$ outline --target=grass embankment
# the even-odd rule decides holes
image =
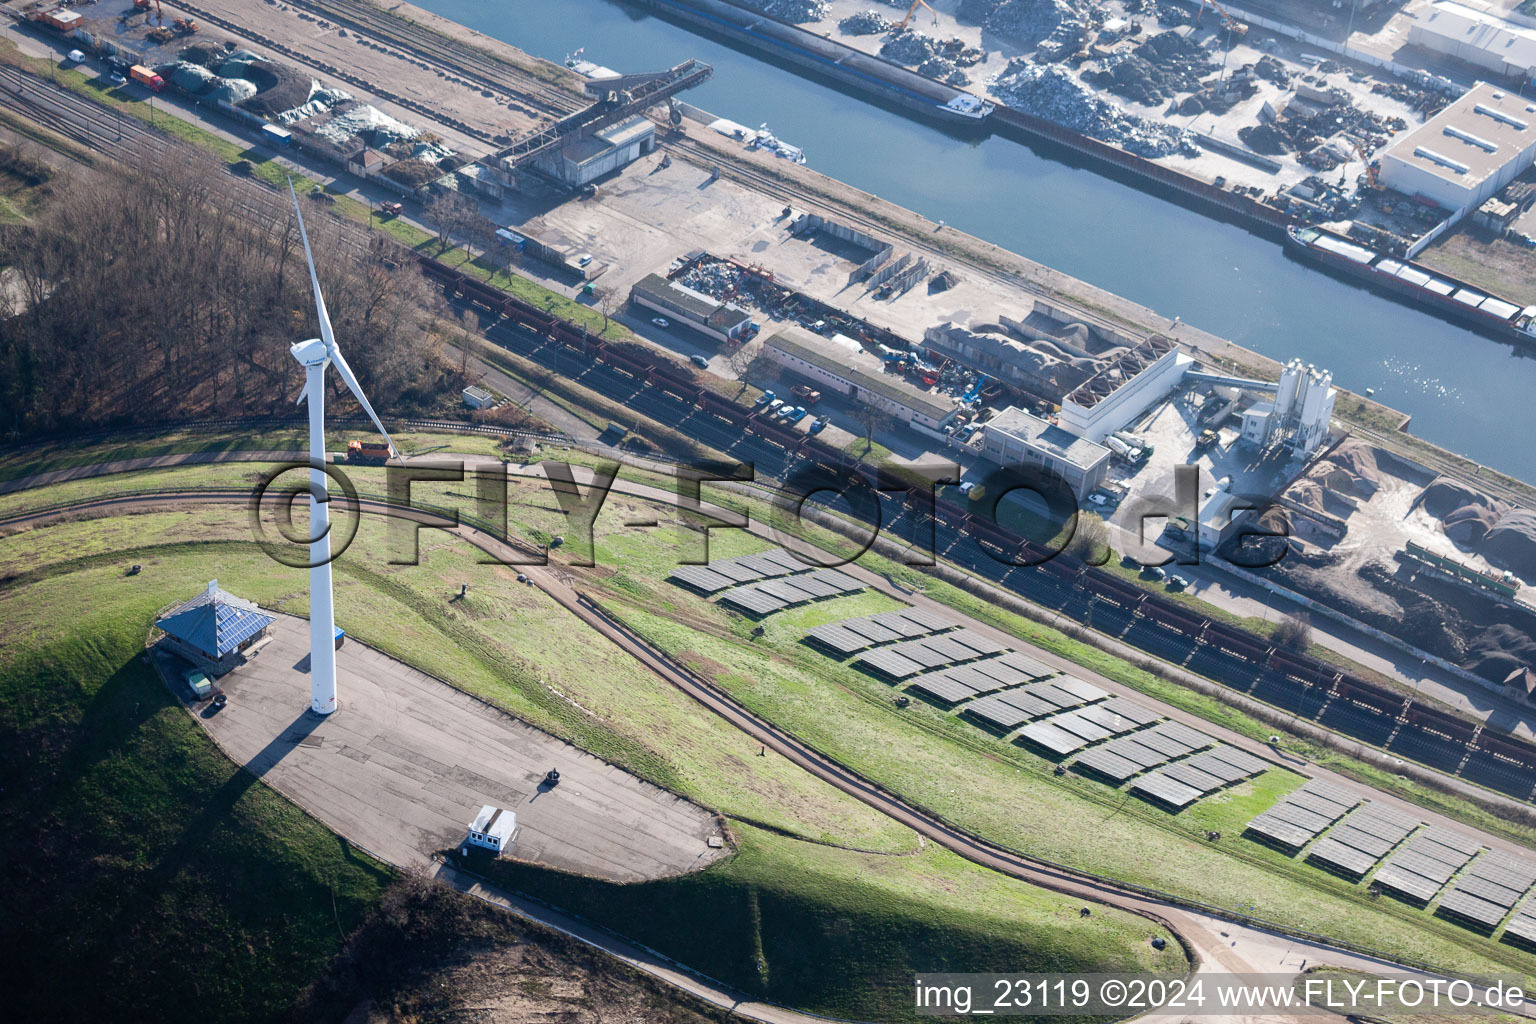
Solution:
[[[1019,970],[1069,972],[1107,970],[1181,972],[1184,961],[1175,944],[1156,952],[1146,939],[1161,932],[1147,921],[1097,907],[1089,918],[1079,917],[1080,902],[1045,892],[966,862],[947,850],[931,846],[913,857],[895,859],[818,849],[737,823],[740,853],[698,874],[657,882],[626,885],[598,882],[503,861],[483,865],[491,879],[575,910],[593,921],[611,925],[717,979],[762,998],[858,1020],[922,1020],[911,1008],[913,977],[926,972],[1015,972]]]
[[[648,933],[664,951],[685,960],[712,947],[741,948],[761,927],[769,979],[777,966],[823,1003],[813,1005],[790,989],[772,989],[776,995],[826,1012],[859,1009],[858,1016],[898,1016],[895,992],[904,992],[928,948],[980,949],[985,940],[1029,961],[1176,968],[1174,946],[1155,956],[1145,940],[1156,931],[1143,920],[1103,911],[1080,924],[1075,903],[976,869],[939,851],[922,849],[911,832],[777,757],[759,757],[757,745],[610,646],[576,630],[573,620],[534,588],[518,585],[512,568],[479,566],[475,554],[441,532],[422,532],[420,565],[389,565],[396,543],[383,523],[365,516],[357,543],[337,563],[337,617],[353,635],[500,704],[528,720],[727,814],[750,841],[726,879],[737,892],[759,891],[757,919],[708,915],[671,934]],[[217,575],[222,586],[269,606],[302,613],[308,601],[302,571],[278,569],[250,543],[243,509],[199,509],[64,523],[0,539],[0,618],[16,626],[10,643],[35,647],[87,605],[102,621],[133,620],[124,632],[140,638],[152,611]],[[527,537],[548,536],[566,528],[547,490],[513,494],[513,527]],[[667,918],[670,888],[627,889],[624,905],[636,916],[609,919],[621,932]],[[793,932],[809,922],[819,926],[814,963],[795,954]],[[616,495],[607,504],[607,529],[643,509]],[[423,500],[444,500],[469,491],[464,484],[423,485]],[[954,893],[973,893],[985,910],[955,903]],[[467,599],[449,604],[462,580],[472,581]],[[128,562],[144,566],[139,576],[123,577]],[[795,908],[792,918],[781,915],[778,901]],[[888,966],[891,976],[863,975]]]
[[[119,587],[107,598],[62,584],[50,600],[35,606],[31,587],[0,587],[0,621],[7,623],[0,658],[0,854],[9,875],[0,910],[0,967],[8,1014],[19,1020],[59,1019],[62,1007],[91,1007],[112,1020],[242,1021],[275,1019],[338,950],[345,935],[367,918],[392,873],[332,834],[228,761],[172,700],[152,669],[139,660],[147,624],[162,598],[152,591]]]

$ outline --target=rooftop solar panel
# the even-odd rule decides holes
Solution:
[[[1025,726],[1018,736],[1063,757],[1087,745],[1087,741],[1046,721],[1039,721]]]
[[[1133,781],[1130,786],[1131,791],[1151,796],[1160,802],[1176,808],[1183,808],[1203,795],[1201,791],[1169,776],[1164,770],[1146,775]]]
[[[1376,862],[1376,857],[1326,836],[1309,852],[1307,859],[1333,868],[1354,876],[1363,876]]]
[[[1127,759],[1103,747],[1089,748],[1075,760],[1075,765],[1089,768],[1098,773],[1117,782],[1122,782],[1141,771],[1142,767],[1135,762]]]

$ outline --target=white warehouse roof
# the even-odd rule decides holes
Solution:
[[[1411,42],[1432,47],[1468,60],[1477,60],[1471,51],[1481,51],[1486,57],[1478,63],[1492,62],[1522,70],[1528,74],[1536,70],[1536,31],[1516,24],[1492,14],[1465,6],[1452,0],[1441,0],[1420,16],[1410,30]]]
[[[1390,185],[1389,165],[1396,160],[1466,189],[1475,190],[1481,183],[1527,153],[1536,145],[1536,103],[1487,83],[1479,83],[1423,125],[1396,140],[1382,156],[1383,176]]]

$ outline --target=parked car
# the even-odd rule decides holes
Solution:
[[[1155,581],[1164,581],[1167,576],[1166,571],[1158,566],[1146,566],[1141,569],[1140,575],[1145,578]]]
[[[786,419],[794,412],[796,407],[792,405],[785,404],[775,411],[775,415],[782,419]]]
[[[690,362],[695,366],[701,369],[709,369],[709,361],[705,356],[694,354],[689,357]]]
[[[819,416],[812,423],[809,428],[809,434],[817,434],[827,426],[828,420]]]
[[[1093,504],[1099,506],[1106,506],[1110,503],[1107,496],[1098,492],[1091,492],[1088,496],[1088,501]]]
[[[770,415],[774,415],[783,405],[783,399],[774,398],[767,404],[767,411]]]
[[[580,267],[587,267],[593,260],[593,256],[589,253],[583,253],[577,256],[577,262]]]
[[[664,318],[658,317],[651,318],[651,323],[656,326],[665,329],[670,327],[670,322]]]
[[[964,494],[969,494],[970,492],[976,485],[974,481],[964,481],[959,484],[960,491]]]
[[[772,401],[775,397],[775,392],[771,390],[766,390],[755,400],[754,405],[759,406],[765,405]]]
[[[1167,578],[1166,583],[1167,588],[1171,590],[1183,590],[1189,586],[1189,580],[1183,576],[1177,575],[1172,575]]]
[[[126,85],[128,80],[125,76],[117,72],[113,72],[107,75],[108,81],[115,87],[121,87]]]

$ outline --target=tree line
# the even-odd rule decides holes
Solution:
[[[11,440],[80,429],[206,417],[292,415],[303,373],[287,351],[293,342],[318,335],[315,310],[295,218],[286,204],[250,204],[220,162],[180,150],[172,156],[105,173],[80,171],[60,185],[45,209],[28,221],[0,226],[0,437]],[[431,401],[442,372],[424,329],[432,296],[414,266],[393,267],[380,249],[362,247],[320,206],[302,198],[318,271],[338,340],[376,408],[405,413]],[[339,393],[332,399],[343,414],[354,405]]]

